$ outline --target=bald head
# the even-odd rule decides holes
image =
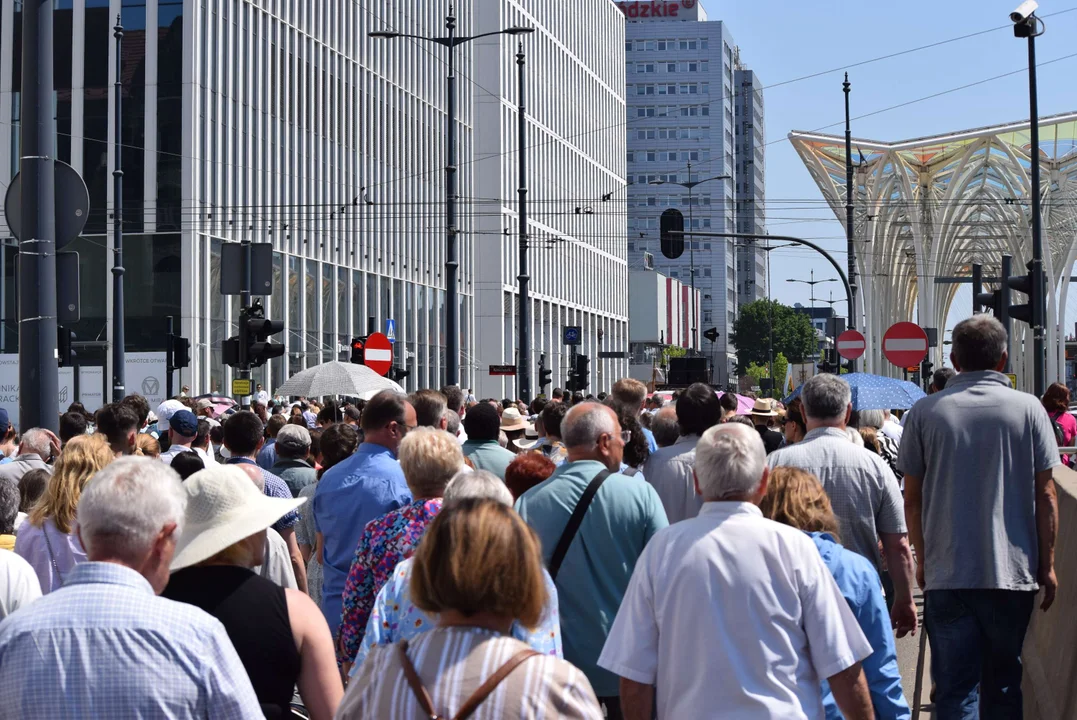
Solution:
[[[651,429],[658,447],[667,447],[676,443],[680,433],[676,409],[674,406],[666,406],[652,416]]]
[[[260,468],[256,465],[245,463],[233,465],[233,467],[237,467],[247,475],[254,483],[260,492],[265,492],[265,480]]]
[[[705,501],[736,500],[758,502],[765,490],[767,473],[765,465],[766,452],[760,435],[753,427],[739,423],[727,423],[712,427],[705,432],[696,446],[694,468],[697,490]]]
[[[573,462],[581,460],[592,460],[600,462],[615,473],[619,468],[623,457],[624,443],[621,437],[621,428],[616,413],[607,406],[593,402],[586,402],[573,406],[565,416],[561,426],[561,438],[568,451],[568,459]]]

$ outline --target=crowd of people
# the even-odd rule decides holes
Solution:
[[[421,717],[602,718],[909,718],[894,640],[919,630],[913,590],[924,589],[937,718],[1020,717],[1021,646],[1038,590],[1044,611],[1053,603],[1057,504],[1051,473],[1077,432],[1065,394],[1054,387],[1042,401],[1011,389],[1004,374],[1006,335],[995,319],[979,314],[953,329],[953,370],[935,373],[931,395],[905,413],[853,408],[849,386],[836,374],[813,377],[789,407],[760,398],[743,415],[737,397],[697,383],[667,399],[627,377],[595,397],[560,392],[532,402],[477,398],[455,386],[404,395],[386,391],[354,403],[273,400],[261,390],[250,410],[181,397],[152,408],[138,395],[89,413],[75,405],[61,418],[59,435],[36,427],[19,433],[0,409],[0,716],[15,717],[417,718]]]

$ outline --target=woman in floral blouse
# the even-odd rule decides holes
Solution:
[[[423,427],[410,431],[400,444],[398,455],[405,478],[414,498],[413,502],[368,523],[357,547],[344,590],[342,619],[339,636],[338,661],[347,668],[353,661],[360,646],[377,594],[401,561],[411,557],[427,527],[441,509],[444,490],[449,481],[465,463],[458,440],[444,431]]]
[[[359,651],[355,658],[352,676],[356,673],[374,647],[411,639],[436,627],[436,620],[429,617],[412,603],[410,595],[410,580],[413,558],[400,563],[389,580],[378,593]],[[511,626],[511,636],[543,654],[563,658],[563,653],[556,586],[544,568],[542,572],[547,599],[539,624],[531,630],[517,621]],[[467,499],[493,499],[511,508],[513,499],[504,482],[494,474],[484,471],[464,472],[458,474],[445,489],[444,502],[446,507]]]

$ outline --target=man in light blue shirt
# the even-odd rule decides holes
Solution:
[[[501,422],[496,409],[491,404],[483,402],[468,410],[462,422],[469,439],[462,446],[463,453],[475,469],[486,470],[504,480],[506,468],[516,458],[515,454],[501,447],[498,441],[501,428]]]
[[[181,532],[186,500],[178,475],[162,462],[148,458],[123,458],[94,475],[82,494],[78,510],[79,535],[90,561],[76,566],[65,578],[64,586],[0,622],[0,712],[4,717],[35,718],[144,717],[251,719],[263,717],[249,678],[221,622],[200,609],[156,596],[166,586],[177,537]]]
[[[550,478],[526,492],[517,502],[517,510],[540,537],[547,565],[576,506],[590,482],[604,469],[612,472],[602,484],[592,502],[555,578],[561,615],[562,637],[565,658],[585,673],[599,699],[608,709],[618,708],[618,677],[596,664],[636,563],[651,535],[668,525],[658,493],[648,483],[618,473],[625,444],[616,414],[610,408],[592,402],[574,406],[565,417],[561,430],[569,461],[556,470]]]
[[[416,412],[404,396],[390,391],[383,391],[370,400],[363,411],[361,422],[365,440],[353,455],[325,472],[314,495],[313,508],[315,528],[324,538],[322,610],[335,638],[341,621],[343,591],[359,540],[370,521],[412,502],[412,497],[396,455],[400,442],[409,430],[417,426]]]

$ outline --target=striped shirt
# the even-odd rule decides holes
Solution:
[[[113,563],[87,562],[74,567],[64,586],[0,622],[0,717],[64,719],[89,718],[202,718],[246,720],[263,717],[250,680],[221,622],[194,606],[157,597],[147,580],[131,569]]]
[[[407,653],[440,716],[453,717],[468,698],[511,657],[528,645],[492,631],[475,628],[453,627],[433,630],[414,638]],[[528,720],[564,718],[586,720],[602,720],[603,716],[588,679],[571,664],[552,656],[540,655],[528,659],[510,673],[478,707],[471,720],[498,720],[505,718]],[[396,644],[375,647],[349,686],[336,718],[348,720],[395,718],[401,720],[426,717],[405,677]]]

